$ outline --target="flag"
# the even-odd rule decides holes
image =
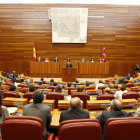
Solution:
[[[105,45],[104,43],[103,50],[102,56],[103,62],[106,62],[106,53],[105,49]]]
[[[34,42],[33,51],[33,61],[36,61],[36,51],[35,44]]]

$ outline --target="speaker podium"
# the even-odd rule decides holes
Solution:
[[[77,68],[62,68],[62,81],[67,82],[75,82],[77,77]]]

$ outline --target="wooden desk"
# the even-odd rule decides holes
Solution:
[[[41,103],[46,104],[49,106],[50,106],[50,108],[52,111],[55,107],[55,101],[53,100],[43,100],[43,102]],[[33,99],[32,98],[29,102],[30,103],[28,104],[33,103]]]
[[[19,108],[23,108],[23,105],[24,107],[27,103],[28,105],[28,99],[24,98],[15,98],[7,97],[2,100],[2,105],[11,106],[17,106]]]
[[[108,77],[109,73],[109,64],[108,62],[104,63],[94,62],[79,62],[79,66],[78,64],[79,70],[79,75],[85,75],[85,77],[89,76],[90,78],[92,74],[92,77],[99,78],[99,77],[103,78]]]
[[[123,99],[121,100],[123,104],[123,108],[127,108],[130,107],[134,109],[138,107],[138,100],[132,99]]]
[[[56,75],[60,74],[60,62],[36,62],[30,61],[29,64],[30,76],[33,77],[47,77],[49,75]]]
[[[106,107],[107,109],[110,105],[110,100],[96,100],[92,99],[92,100],[87,101],[87,108],[88,110],[93,109],[102,109],[106,110]]]

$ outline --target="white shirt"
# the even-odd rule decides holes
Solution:
[[[126,90],[123,91],[116,91],[116,94],[113,96],[117,99],[122,99],[123,92],[124,93],[129,92]]]
[[[100,83],[96,85],[96,89],[98,89],[99,86],[104,86],[104,84],[102,83]]]
[[[19,84],[22,84],[20,83],[15,82],[15,84],[16,88]]]

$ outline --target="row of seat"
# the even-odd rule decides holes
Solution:
[[[1,128],[2,140],[10,140],[8,139],[17,140],[32,140],[30,139],[37,140],[44,140],[43,129],[43,121],[40,119],[36,117],[22,116],[12,116],[4,119],[4,121],[1,126]],[[63,122],[59,124],[59,131],[58,136],[55,137],[55,140],[102,140],[102,129],[100,124],[98,120],[96,119],[80,119],[78,120],[68,120]],[[139,139],[140,122],[140,118],[136,117],[129,117],[125,118],[111,118],[106,121],[105,128],[105,140],[130,140],[135,139],[133,140]],[[48,139],[46,140],[54,140],[54,134],[50,132]]]

